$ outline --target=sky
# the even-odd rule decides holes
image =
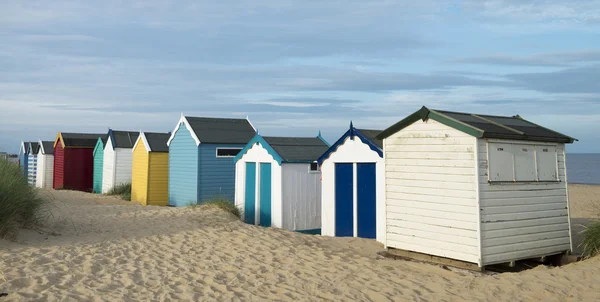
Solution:
[[[348,128],[350,121],[358,128],[384,129],[424,106],[436,109],[496,115],[518,115],[580,140],[567,147],[569,152],[600,152],[600,0],[550,0],[528,1],[513,0],[419,1],[299,1],[276,0],[254,1],[177,1],[155,0],[133,1],[31,1],[0,1],[0,150],[17,153],[21,141],[54,140],[58,131],[104,133],[110,128],[118,130],[169,132],[173,130],[181,115],[214,117],[249,118],[260,134],[276,136],[316,136],[319,130],[332,143]]]

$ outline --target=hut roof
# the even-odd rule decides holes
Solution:
[[[491,138],[530,141],[565,143],[573,143],[576,139],[557,132],[531,122],[524,119],[518,115],[512,116],[499,116],[456,112],[430,109],[424,106],[421,109],[395,124],[385,130],[377,136],[378,140],[386,138],[420,119],[424,121],[430,118],[448,126],[478,138]]]

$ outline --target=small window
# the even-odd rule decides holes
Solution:
[[[234,157],[243,149],[239,148],[217,148],[216,153],[216,157]]]
[[[319,171],[319,167],[317,162],[314,162],[310,164],[310,172],[315,172]]]

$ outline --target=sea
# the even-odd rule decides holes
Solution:
[[[567,175],[568,183],[589,184],[593,184],[600,185],[600,153],[591,153],[587,154],[581,153],[567,153],[567,158],[566,162],[567,166]]]

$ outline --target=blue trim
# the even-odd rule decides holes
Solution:
[[[262,147],[266,149],[269,154],[277,161],[280,166],[283,161],[283,159],[266,141],[263,137],[258,134],[256,134],[240,152],[234,158],[234,163],[240,160],[242,156],[248,152],[248,150],[250,150],[254,144],[258,143],[262,145]]]
[[[331,145],[322,137],[321,132],[320,130],[319,130],[317,138],[318,138],[322,141],[329,147],[331,147]]]
[[[299,230],[296,231],[296,232],[309,235],[321,235],[321,228],[319,228],[317,229]]]
[[[375,151],[379,156],[383,158],[383,150],[378,147],[375,143],[365,136],[357,129],[353,127],[352,122],[350,125],[350,129],[331,146],[317,161],[320,166],[323,162],[329,157],[331,153],[337,151],[338,147],[343,144],[345,140],[349,137],[353,140],[355,136],[361,139],[361,141],[369,146],[371,150]]]

